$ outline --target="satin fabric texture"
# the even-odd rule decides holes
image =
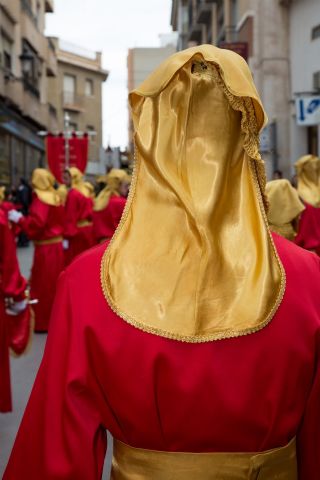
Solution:
[[[318,480],[320,468],[320,411],[319,407],[320,387],[320,261],[317,256],[274,234],[275,244],[286,272],[287,284],[283,301],[272,322],[254,335],[199,344],[175,341],[147,333],[129,325],[114,313],[105,301],[100,284],[99,275],[105,245],[99,245],[76,259],[61,276],[52,315],[45,353],[3,480],[45,479],[66,480],[101,480],[107,442],[106,429],[118,440],[137,448],[153,450],[187,452],[261,452],[286,445],[297,435],[298,480]]]
[[[111,480],[234,480],[269,480],[273,479],[290,480],[298,480],[297,472],[296,443],[294,438],[287,446],[280,448],[258,453],[198,453],[166,452],[133,448],[114,439]]]
[[[265,209],[264,193],[265,179],[264,166],[258,150],[258,134],[266,119],[248,67],[244,60],[233,52],[206,45],[179,52],[168,59],[129,97],[135,129],[136,165],[130,193],[124,215],[105,255],[102,271],[102,281],[106,299],[116,313],[129,323],[148,332],[183,341],[201,342],[253,333],[263,327],[270,321],[281,302],[285,286],[285,276],[270,235]]]
[[[305,210],[305,206],[300,199],[297,190],[293,188],[288,180],[284,179],[279,179],[268,182],[266,186],[266,196],[267,194],[269,204],[268,209],[268,218],[270,229],[290,240],[294,239],[297,233],[296,229],[300,215]]]

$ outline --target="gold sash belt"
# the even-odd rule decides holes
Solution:
[[[186,453],[157,451],[134,448],[114,439],[114,448],[112,465],[111,480],[270,480],[274,479],[283,480],[297,480],[296,442],[294,438],[287,446],[259,453]]]
[[[34,241],[34,245],[38,246],[47,245],[58,243],[62,242],[63,241],[63,237],[61,236],[57,236],[46,240]]]
[[[92,222],[88,220],[81,220],[77,222],[77,227],[82,228],[84,227],[93,225],[93,222]]]

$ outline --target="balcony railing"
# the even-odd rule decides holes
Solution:
[[[38,99],[40,98],[40,93],[38,87],[33,83],[31,79],[24,78],[23,80],[24,90],[29,92],[30,94]]]
[[[71,109],[69,110],[82,111],[83,109],[84,97],[81,95],[76,94],[75,92],[69,91],[64,91],[63,94],[63,104],[64,108]]]

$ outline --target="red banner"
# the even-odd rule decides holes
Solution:
[[[73,166],[79,168],[84,173],[86,169],[88,158],[88,136],[86,135],[80,138],[74,135],[68,140],[69,152],[68,151],[69,161],[67,165],[66,157],[66,140],[62,135],[56,137],[49,134],[46,139],[46,143],[47,161],[49,169],[59,183],[63,183],[63,173],[67,166],[72,167]]]
[[[241,56],[247,61],[248,61],[248,55],[249,51],[247,42],[220,42],[219,47],[222,48],[226,49],[231,50],[237,53]]]

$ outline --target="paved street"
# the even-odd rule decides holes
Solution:
[[[13,412],[9,414],[0,414],[0,476],[1,478],[11,450],[29,395],[42,357],[47,335],[41,334],[34,335],[31,347],[28,353],[20,358],[11,358],[11,375],[13,399]],[[18,249],[19,260],[22,272],[25,276],[29,276],[32,258],[32,247],[27,248]],[[111,450],[110,448],[106,459],[104,479],[108,479],[110,468]],[[108,438],[110,446],[112,441]]]

